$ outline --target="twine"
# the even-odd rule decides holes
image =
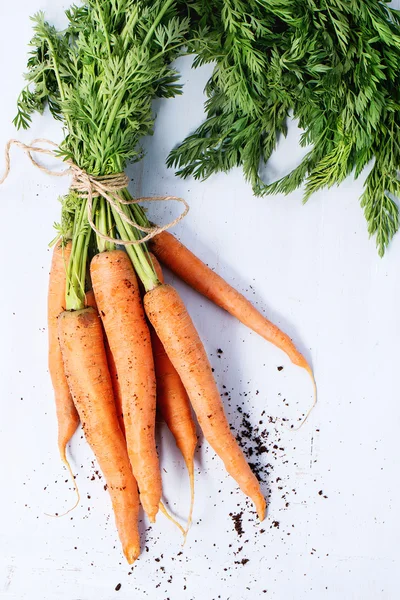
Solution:
[[[11,166],[10,151],[12,146],[16,146],[22,149],[28,156],[33,165],[41,171],[51,176],[59,177],[73,175],[70,189],[83,198],[87,198],[87,213],[88,221],[93,231],[102,239],[111,243],[126,246],[143,244],[162,232],[176,225],[186,216],[189,210],[189,205],[183,198],[172,196],[159,196],[145,197],[129,200],[124,199],[117,193],[128,187],[129,179],[124,172],[103,176],[95,176],[91,175],[70,160],[65,161],[69,168],[59,171],[50,169],[42,165],[35,160],[31,153],[39,153],[59,159],[58,146],[52,141],[45,139],[35,139],[30,146],[12,138],[6,145],[5,152],[5,162],[6,166],[4,175],[0,180],[0,185],[5,181],[10,172]],[[126,215],[120,205],[131,205],[146,202],[177,201],[183,204],[185,208],[179,216],[168,224],[161,226],[154,225],[150,227],[144,227]],[[125,223],[147,235],[137,240],[127,241],[110,237],[102,233],[95,225],[93,219],[93,199],[99,197],[104,198]],[[56,150],[45,148],[44,144],[51,146]]]

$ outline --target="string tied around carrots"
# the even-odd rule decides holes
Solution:
[[[41,171],[51,176],[61,177],[71,175],[72,179],[70,189],[81,197],[87,199],[87,215],[90,226],[99,238],[111,243],[126,246],[137,245],[145,243],[161,233],[173,227],[183,219],[189,211],[189,206],[185,199],[175,196],[159,196],[143,197],[127,200],[118,193],[128,186],[129,180],[128,176],[123,172],[101,176],[95,176],[90,174],[70,160],[63,161],[69,166],[65,170],[59,171],[46,167],[38,162],[31,154],[38,153],[62,160],[57,144],[47,139],[35,139],[30,145],[14,139],[9,140],[5,148],[5,162],[6,166],[4,175],[0,180],[0,186],[7,178],[11,169],[10,151],[12,146],[17,146],[27,154],[32,164]],[[171,222],[161,226],[152,224],[151,227],[140,225],[137,221],[126,214],[120,205],[130,205],[145,202],[166,202],[169,201],[176,201],[184,205],[183,212]],[[96,226],[93,219],[93,199],[102,196],[118,214],[124,222],[144,234],[137,239],[127,241],[110,237],[99,230]],[[53,150],[44,146],[51,146]]]

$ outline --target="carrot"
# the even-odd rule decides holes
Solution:
[[[150,328],[157,385],[157,405],[168,427],[175,438],[176,444],[182,454],[189,474],[191,497],[191,502],[187,526],[187,532],[192,522],[192,518],[194,503],[194,454],[197,444],[196,427],[193,418],[188,395],[177,372],[166,353],[163,345],[153,327]],[[162,270],[155,256],[150,253],[150,257],[159,281],[164,282]]]
[[[63,361],[58,336],[58,326],[57,321],[58,317],[65,309],[66,277],[66,271],[71,251],[71,241],[64,246],[58,242],[54,248],[49,281],[48,300],[48,332],[49,346],[48,359],[49,369],[55,396],[56,409],[58,425],[58,446],[61,458],[68,470],[75,487],[77,498],[76,506],[79,502],[79,491],[68,460],[66,456],[66,447],[79,425],[79,416],[74,404],[65,375]]]
[[[104,342],[109,370],[112,382],[115,402],[119,424],[122,431],[125,437],[125,429],[123,417],[121,392],[115,362],[106,337],[104,335]],[[85,307],[93,307],[98,312],[97,304],[93,290],[89,290],[85,295]]]
[[[85,436],[95,455],[105,478],[112,502],[118,531],[125,556],[131,565],[140,554],[140,541],[138,528],[139,500],[136,483],[131,468],[124,438],[119,426],[114,402],[111,378],[108,369],[101,322],[95,309],[90,307],[81,310],[64,312],[59,316],[58,323],[60,342],[66,375],[74,402],[79,414]]]
[[[301,423],[304,424],[316,402],[317,393],[315,379],[311,367],[303,356],[296,348],[290,337],[262,315],[246,298],[206,265],[187,248],[168,232],[164,231],[152,239],[150,243],[152,250],[157,258],[190,286],[235,317],[245,325],[286,353],[294,364],[306,370],[312,379],[314,391],[314,402]]]
[[[125,428],[123,412],[121,388],[119,382],[115,361],[107,340],[106,339],[105,345],[108,365],[112,383],[117,414],[118,419],[121,430],[125,437]]]
[[[85,293],[85,308],[89,308],[90,307],[94,309],[98,312],[97,302],[96,301],[93,289],[91,289]]]
[[[115,363],[120,387],[128,452],[134,475],[137,479],[142,505],[151,522],[154,522],[160,504],[162,491],[160,471],[155,439],[156,384],[149,328],[146,322],[136,276],[131,261],[126,253],[118,250],[96,254],[91,263],[91,277],[99,311]]]
[[[244,493],[253,500],[260,520],[264,520],[266,503],[257,480],[250,468],[230,429],[206,353],[198,334],[184,305],[176,290],[170,285],[162,284],[147,292],[144,298],[144,304],[147,315],[180,377],[185,387],[206,439],[223,461],[227,470],[237,482]]]

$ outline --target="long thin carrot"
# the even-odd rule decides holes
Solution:
[[[167,425],[174,437],[177,446],[182,454],[188,471],[190,483],[191,501],[187,527],[187,532],[192,522],[192,518],[194,503],[194,455],[197,444],[196,427],[193,418],[189,399],[184,386],[177,372],[166,353],[163,344],[152,326],[150,329],[157,385],[157,405]],[[162,270],[155,256],[150,253],[150,257],[159,281],[164,282]]]
[[[111,351],[114,358],[120,387],[128,452],[133,471],[138,483],[141,502],[150,520],[154,522],[160,504],[162,491],[160,471],[155,439],[156,385],[150,335],[144,313],[137,280],[131,261],[126,253],[118,250],[96,254],[91,263],[91,277],[98,307]]]
[[[311,367],[303,356],[296,348],[290,337],[262,315],[243,295],[226,282],[223,278],[213,271],[171,234],[165,231],[153,238],[150,244],[152,250],[157,258],[190,286],[235,317],[245,325],[286,353],[294,364],[306,370],[312,379],[314,390],[314,401],[302,422],[304,424],[316,402],[317,395],[315,379]]]
[[[74,404],[65,375],[63,361],[58,336],[58,327],[57,320],[59,316],[65,309],[66,277],[66,273],[71,251],[71,241],[66,244],[58,243],[54,247],[49,281],[48,298],[48,339],[49,343],[48,360],[50,374],[54,391],[58,426],[58,446],[61,458],[68,470],[75,487],[77,498],[76,506],[79,502],[79,491],[68,460],[66,454],[66,447],[79,425],[79,416]]]
[[[171,361],[179,374],[188,394],[201,427],[207,440],[223,461],[227,470],[237,482],[244,493],[254,501],[260,521],[264,519],[266,503],[259,485],[230,429],[206,353],[198,334],[184,305],[176,290],[170,285],[162,284],[147,292],[144,298],[144,304],[147,315],[158,335]]]
[[[60,342],[66,375],[73,399],[81,420],[85,436],[95,455],[105,478],[112,501],[116,522],[124,553],[130,565],[136,560],[140,552],[140,540],[138,528],[139,502],[136,482],[133,475],[123,435],[119,426],[114,402],[112,386],[104,345],[102,325],[98,315],[94,309],[90,307],[80,310],[63,312],[58,319]]]
[[[115,402],[119,424],[122,431],[125,437],[125,429],[123,417],[122,402],[121,391],[118,379],[118,376],[114,359],[107,338],[104,336],[104,342],[109,370],[112,382]],[[97,302],[96,301],[94,292],[92,289],[85,293],[85,303],[86,307],[92,307],[98,312]]]

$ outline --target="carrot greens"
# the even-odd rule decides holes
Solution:
[[[27,83],[19,98],[17,115],[14,121],[18,128],[29,128],[33,111],[42,112],[47,106],[53,116],[63,123],[65,138],[59,146],[59,155],[65,161],[78,167],[90,176],[101,177],[122,172],[128,163],[140,160],[143,154],[140,144],[141,137],[152,133],[154,122],[152,111],[152,100],[156,97],[172,97],[181,91],[177,73],[170,65],[184,44],[189,19],[178,17],[174,0],[158,0],[154,2],[130,0],[90,0],[83,6],[75,6],[66,11],[69,26],[61,33],[45,20],[43,13],[33,16],[34,32],[28,64]],[[73,235],[73,244],[67,283],[67,309],[81,309],[85,304],[85,288],[86,266],[92,231],[88,220],[87,201],[84,196],[72,192],[64,201],[63,220],[57,229],[62,237]],[[112,237],[117,231],[122,240],[140,239],[142,233],[124,225],[123,218],[102,198],[93,198],[94,221],[102,236]],[[146,288],[150,290],[158,280],[147,259],[146,250],[138,246],[128,246],[128,252]],[[100,251],[110,250],[114,244],[97,235],[97,246]],[[76,210],[69,210],[73,203]]]
[[[216,66],[206,86],[206,119],[200,126],[169,154],[168,165],[177,167],[179,175],[204,179],[217,172],[241,166],[256,195],[288,193],[304,185],[304,202],[316,191],[338,184],[351,174],[358,178],[370,161],[373,165],[366,179],[361,201],[370,234],[374,236],[381,257],[399,226],[397,199],[400,195],[398,172],[400,160],[400,13],[383,0],[271,0],[267,2],[260,0],[193,0],[182,4],[182,12],[189,10],[191,18],[191,34],[188,42],[190,51],[195,53],[194,66],[212,62]],[[275,182],[264,180],[260,175],[262,165],[267,163],[280,138],[285,135],[290,117],[295,117],[303,131],[301,145],[309,148],[304,158],[294,170]]]

